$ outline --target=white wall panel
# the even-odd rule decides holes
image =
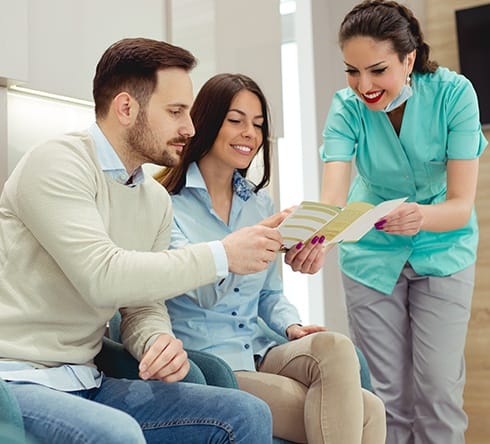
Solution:
[[[28,0],[0,0],[0,85],[4,86],[21,82],[26,81],[28,76]]]
[[[92,100],[92,80],[97,62],[105,49],[114,42],[125,37],[148,37],[162,40],[166,38],[165,0],[146,0],[142,3],[131,0],[29,0],[29,78],[27,87],[48,92],[86,100]]]
[[[172,43],[183,46],[191,51],[200,61],[192,76],[196,93],[204,82],[214,74],[225,72],[242,73],[248,75],[258,82],[266,95],[270,104],[274,125],[275,137],[280,137],[282,133],[281,49],[281,32],[279,0],[173,0],[172,5],[172,26],[171,33]]]

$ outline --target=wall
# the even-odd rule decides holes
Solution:
[[[476,281],[472,307],[472,311],[466,347],[467,381],[465,392],[465,409],[469,416],[469,427],[466,437],[467,444],[488,444],[490,434],[490,423],[489,418],[490,406],[490,300],[488,296],[490,292],[490,276],[488,272],[490,265],[490,156],[486,152],[480,160],[480,172],[476,204],[480,225],[480,238],[479,251],[476,269]],[[431,45],[433,58],[443,65],[457,71],[459,70],[457,39],[454,10],[480,5],[488,4],[488,2],[476,0],[427,0],[426,9],[427,24],[425,28],[426,32],[426,38]],[[486,130],[486,136],[490,141],[490,131]]]
[[[92,100],[92,80],[96,63],[105,49],[114,42],[122,38],[140,36],[159,39],[166,38],[166,0],[145,0],[143,8],[141,3],[128,0],[85,0],[81,1],[71,0],[29,0],[29,77],[26,86],[34,89],[86,100]]]
[[[54,134],[73,128],[69,114],[49,113],[49,107],[35,115],[20,116],[18,122],[12,122],[12,115],[8,107],[13,105],[5,86],[18,85],[32,89],[78,99],[92,100],[91,88],[96,63],[107,46],[120,38],[139,36],[162,39],[166,38],[167,15],[167,0],[146,0],[144,9],[139,3],[129,0],[85,0],[81,2],[73,0],[0,0],[1,11],[0,20],[0,117],[0,151],[0,191],[9,173],[9,167],[17,160],[18,154],[31,146],[17,146],[17,142],[29,141],[36,138],[35,129],[40,128],[36,142],[43,140],[48,135],[47,128],[52,128]],[[31,126],[30,138],[23,134],[26,124]],[[9,160],[9,146],[12,152]],[[16,129],[23,127],[18,134]],[[20,101],[14,100],[16,106]]]
[[[222,72],[240,73],[251,76],[260,86],[268,100],[273,124],[272,133],[273,152],[277,152],[277,140],[283,133],[282,95],[281,82],[281,28],[279,0],[249,0],[245,2],[241,0],[176,0],[171,3],[171,24],[170,35],[173,43],[187,48],[193,52],[200,62],[192,74],[195,93],[199,90],[202,84],[214,74]],[[278,202],[278,186],[277,173],[277,157],[273,161],[273,174],[269,188],[275,202]],[[260,166],[254,162],[250,169],[250,177],[255,178],[254,173],[261,174]]]
[[[6,0],[0,0],[0,6],[2,13],[0,17],[0,86],[6,86],[12,83],[12,81],[26,81],[28,76],[28,0],[18,0],[14,1]]]
[[[192,74],[196,91],[213,73],[226,71],[246,73],[255,78],[263,88],[271,104],[276,138],[282,134],[282,106],[280,48],[281,40],[279,0],[268,0],[265,4],[260,0],[250,0],[244,3],[240,0],[146,0],[143,8],[140,3],[129,0],[85,0],[81,2],[73,0],[20,0],[16,2],[0,0],[3,13],[0,17],[0,48],[2,55],[0,62],[0,128],[6,127],[9,119],[7,92],[2,86],[20,83],[27,88],[79,99],[92,100],[91,87],[96,63],[107,46],[121,38],[139,36],[167,40],[190,49],[201,62]],[[0,190],[8,174],[7,165],[12,165],[17,159],[18,147],[8,160],[8,148],[12,141],[6,130],[0,134]],[[35,127],[44,118],[53,120],[50,126],[56,126],[57,117],[44,113],[34,123]],[[65,122],[60,122],[59,131],[66,129]],[[46,133],[42,132],[38,135],[44,139]],[[27,147],[19,147],[23,153]],[[277,186],[271,190],[277,192]]]

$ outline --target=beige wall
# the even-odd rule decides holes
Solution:
[[[481,158],[478,190],[476,203],[480,224],[480,242],[476,273],[476,285],[473,299],[472,314],[466,348],[467,372],[467,382],[465,392],[465,409],[469,416],[470,423],[466,438],[467,444],[488,444],[490,440],[490,305],[490,273],[488,272],[490,264],[490,156],[487,152]],[[459,72],[458,51],[454,10],[485,4],[489,2],[474,0],[426,0],[425,36],[432,49],[432,58],[438,61],[440,65],[446,66]],[[490,131],[486,131],[486,136],[490,141]]]

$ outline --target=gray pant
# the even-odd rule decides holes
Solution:
[[[463,394],[465,378],[464,349],[474,284],[474,266],[447,277],[420,276],[407,264],[404,268],[391,295],[385,295],[363,285],[343,275],[347,307],[352,338],[365,355],[372,373],[373,384],[376,394],[384,401],[387,413],[387,444],[463,444],[468,419],[463,409]]]

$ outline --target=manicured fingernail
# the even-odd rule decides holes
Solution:
[[[319,239],[319,243],[321,244],[325,241],[325,237],[323,234]]]
[[[314,237],[311,241],[312,244],[316,244],[318,242],[319,238],[318,236],[314,236]]]
[[[298,242],[300,243],[296,244],[296,248],[297,250],[301,249],[303,245],[302,242]]]
[[[374,224],[375,228],[379,230],[380,229],[385,225],[386,221],[387,220],[383,219],[379,221]]]

